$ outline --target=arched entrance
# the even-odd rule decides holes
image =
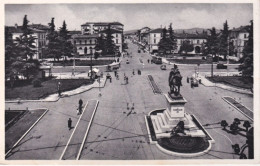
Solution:
[[[85,47],[84,50],[84,54],[87,54],[87,47]]]
[[[201,53],[201,48],[198,46],[196,46],[195,49],[195,53]]]

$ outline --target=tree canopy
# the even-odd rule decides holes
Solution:
[[[245,46],[243,50],[243,58],[241,58],[241,60],[242,64],[240,65],[239,70],[240,71],[242,72],[242,76],[247,77],[252,77],[253,75],[253,68],[254,70],[253,61],[253,22],[251,19],[251,24],[248,30],[249,33],[248,40],[245,44]]]

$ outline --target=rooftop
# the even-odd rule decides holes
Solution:
[[[80,26],[92,24],[100,26],[106,26],[110,24],[113,25],[119,25],[123,26],[123,24],[119,22],[87,22],[83,24]]]
[[[84,35],[80,34],[75,34],[71,36],[73,37],[71,38],[96,38],[100,35],[98,34],[87,34],[89,35],[85,34]]]

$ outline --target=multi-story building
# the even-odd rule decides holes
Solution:
[[[174,35],[177,41],[177,47],[175,51],[174,49],[174,53],[179,53],[181,45],[182,45],[183,41],[188,40],[194,46],[194,50],[191,52],[188,53],[192,54],[200,54],[201,52],[201,48],[204,42],[205,43],[207,40],[207,34],[205,33],[198,34],[200,33],[195,34],[179,33],[175,33]],[[151,53],[158,52],[158,44],[160,41],[162,37],[163,28],[158,28],[150,31],[149,30],[148,40],[149,50]]]
[[[123,32],[124,25],[118,22],[86,22],[86,23],[81,25],[81,33],[84,34],[95,34],[100,32],[101,31],[108,29],[109,24],[110,26],[110,28],[113,29]]]
[[[76,48],[79,55],[87,55],[93,53],[95,53],[95,47],[97,43],[97,39],[101,33],[106,34],[109,24],[110,26],[114,42],[117,47],[117,49],[121,54],[122,50],[123,26],[124,25],[118,22],[110,22],[112,23],[104,22],[105,23],[97,22],[98,23],[92,22],[88,22],[86,23],[81,25],[81,34],[76,33],[72,33],[71,36],[71,41],[74,45]]]
[[[177,50],[176,48],[175,53],[179,53],[181,45],[182,45],[183,41],[187,40],[194,46],[194,50],[191,52],[188,53],[191,54],[201,54],[202,45],[205,43],[206,43],[207,39],[207,34],[203,33],[191,34],[183,33],[179,33],[177,34],[176,32],[175,36],[177,40]]]
[[[34,42],[35,47],[34,50],[36,51],[34,57],[33,55],[33,59],[41,59],[46,58],[44,55],[44,51],[47,44],[48,43],[46,38],[48,33],[49,27],[44,25],[38,24],[32,24],[27,27],[32,31],[32,35],[35,39],[35,44]],[[12,37],[15,42],[15,40],[16,38],[22,36],[23,32],[22,31],[22,26],[18,26],[16,23],[15,26],[8,26],[9,31],[12,33]]]
[[[233,28],[233,29],[229,31],[229,38],[232,43],[233,43],[234,47],[234,53],[233,57],[229,57],[231,58],[235,58],[233,59],[238,60],[243,57],[243,50],[248,40],[249,32],[249,30],[250,26],[242,26],[238,28]]]

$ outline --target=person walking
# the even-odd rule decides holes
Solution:
[[[62,83],[58,82],[58,88],[57,86],[58,92],[59,98],[61,95],[61,84]]]
[[[72,121],[70,117],[68,121],[68,127],[70,131],[72,128]]]
[[[115,77],[116,77],[117,73],[116,69],[114,72]]]
[[[147,62],[149,63],[150,61],[148,58]]]
[[[81,98],[79,101],[79,109],[78,107],[79,111],[79,114],[83,113],[82,112],[82,108],[83,102]]]
[[[134,68],[132,74],[135,75],[135,73]]]

